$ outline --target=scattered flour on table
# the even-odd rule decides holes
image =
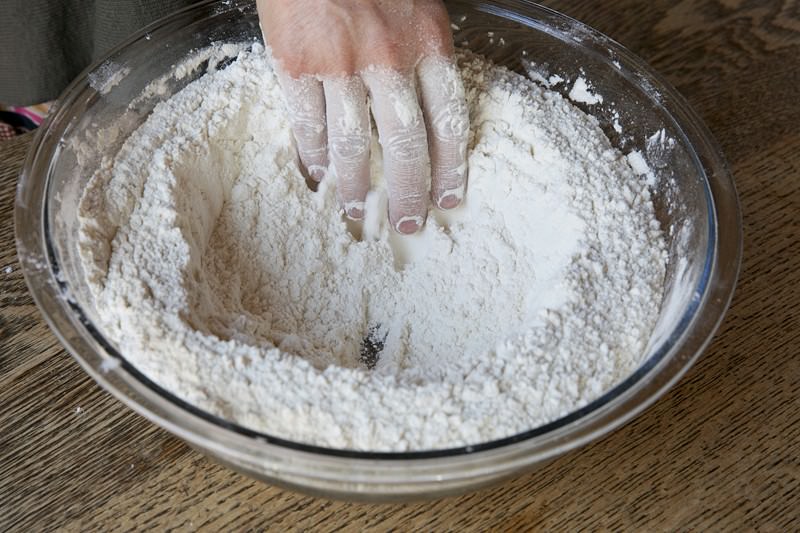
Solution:
[[[559,95],[464,51],[458,54],[470,111],[469,188],[465,205],[447,218],[433,212],[422,234],[405,240],[390,232],[382,215],[368,239],[354,240],[337,210],[334,177],[315,194],[307,189],[298,168],[287,116],[268,54],[258,44],[224,69],[205,75],[156,108],[114,157],[105,158],[81,200],[81,254],[103,332],[140,371],[169,391],[203,409],[247,427],[287,439],[336,448],[389,451],[441,449],[501,438],[542,425],[590,402],[631,373],[639,363],[657,317],[663,290],[666,249],[645,183],[622,154],[611,146],[596,122]],[[380,198],[380,159],[377,141],[373,139],[373,171]]]

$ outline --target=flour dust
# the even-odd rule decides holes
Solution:
[[[361,241],[352,237],[338,211],[333,178],[315,193],[309,192],[298,168],[288,118],[268,53],[256,45],[222,70],[205,75],[157,107],[115,156],[103,160],[81,202],[81,254],[103,332],[132,364],[159,385],[200,408],[247,427],[282,438],[334,448],[379,451],[429,450],[471,445],[508,436],[540,426],[590,402],[631,373],[640,362],[657,316],[663,292],[666,252],[645,180],[603,134],[596,121],[559,95],[469,52],[457,53],[470,113],[469,186],[464,205],[446,216],[435,209],[420,235],[398,238],[385,222],[385,195],[378,186],[367,200],[368,225]],[[380,149],[373,138],[373,176],[381,178]]]

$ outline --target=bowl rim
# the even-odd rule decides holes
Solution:
[[[513,20],[565,41],[579,35],[582,44],[601,44],[628,73],[641,75],[657,89],[658,103],[671,118],[704,175],[703,187],[709,211],[708,240],[704,270],[693,301],[676,328],[637,370],[591,403],[552,422],[512,436],[471,446],[407,452],[375,452],[337,449],[289,441],[234,424],[191,405],[150,381],[113,348],[88,320],[76,302],[68,298],[69,288],[61,277],[57,254],[50,239],[48,223],[50,165],[59,147],[55,132],[62,136],[71,123],[63,121],[73,103],[88,88],[88,74],[132,44],[191,14],[216,15],[253,8],[248,0],[205,0],[150,24],[91,65],[63,92],[49,117],[37,132],[20,176],[15,205],[15,227],[18,255],[29,290],[52,331],[92,378],[128,406],[187,441],[225,456],[235,456],[243,461],[270,450],[336,465],[336,459],[347,458],[368,468],[386,467],[393,472],[399,464],[406,472],[411,461],[429,469],[432,458],[442,467],[485,458],[485,465],[498,458],[498,452],[504,452],[503,464],[507,470],[562,454],[611,431],[646,409],[679,379],[697,359],[718,328],[731,301],[742,258],[741,215],[733,179],[720,150],[705,125],[683,97],[641,59],[605,35],[552,9],[522,0],[508,0],[482,4],[476,9]],[[92,360],[84,354],[98,346],[120,365],[109,373],[101,370],[97,356]],[[109,378],[109,374],[120,377],[147,401],[138,400]],[[81,342],[80,326],[91,334],[96,344]],[[162,401],[165,412],[156,413],[150,403]],[[290,471],[308,473],[305,469],[284,465]],[[530,11],[528,16],[510,10],[515,7]],[[63,122],[64,130],[54,129]]]

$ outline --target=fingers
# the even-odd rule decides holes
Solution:
[[[330,163],[338,178],[337,190],[340,204],[349,218],[359,220],[364,217],[366,196],[370,187],[369,149],[371,136],[366,88],[360,77],[352,76],[345,78],[328,79],[324,81],[324,92],[327,103],[327,117]]]
[[[469,119],[462,79],[452,59],[440,56],[429,56],[421,60],[418,69],[418,73],[427,128],[431,165],[431,201],[440,209],[451,209],[458,206],[463,200],[465,192],[467,172],[466,155],[469,127]]]
[[[278,71],[278,78],[286,99],[290,121],[296,142],[302,170],[306,176],[315,182],[319,182],[323,178],[328,166],[328,153],[326,123],[325,98],[322,82],[312,76],[303,76],[299,78],[293,78],[284,72]]]
[[[430,175],[428,151],[425,126],[412,77],[400,74],[395,71],[373,69],[361,74],[372,98],[372,108],[383,150],[384,170],[387,186],[390,224],[398,233],[409,234],[417,232],[424,225],[427,214]]]

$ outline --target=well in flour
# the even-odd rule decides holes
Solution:
[[[158,384],[199,407],[250,428],[291,440],[337,448],[379,451],[431,450],[469,445],[509,436],[549,422],[595,399],[634,370],[643,354],[662,299],[665,258],[664,244],[644,180],[632,170],[628,159],[610,145],[596,121],[560,96],[466,51],[458,54],[470,112],[469,188],[464,205],[444,220],[442,212],[433,213],[422,233],[406,239],[393,234],[377,207],[386,201],[379,189],[369,195],[363,240],[353,239],[338,212],[333,181],[311,194],[299,172],[286,112],[268,55],[257,45],[223,70],[205,75],[160,105],[115,156],[102,162],[81,202],[81,253],[104,333],[131,363]],[[372,175],[381,176],[379,150],[374,149]]]

